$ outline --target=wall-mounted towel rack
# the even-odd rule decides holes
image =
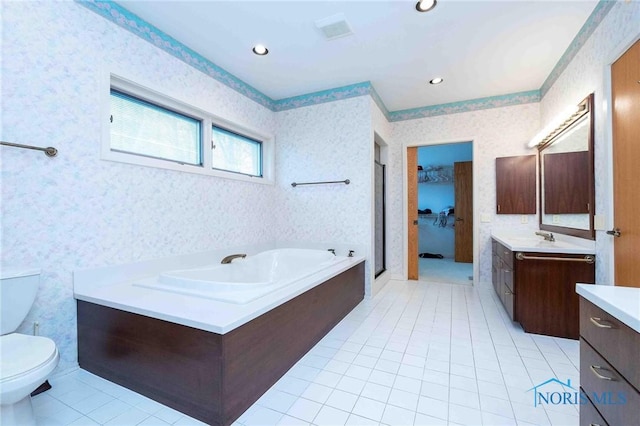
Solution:
[[[35,146],[13,143],[2,141],[0,141],[0,145],[20,148],[36,150],[42,151],[49,157],[54,157],[57,155],[58,151],[56,148],[52,147],[48,147],[44,148]]]
[[[315,182],[297,183],[295,182],[291,183],[291,186],[294,187],[302,185],[310,185],[327,184],[342,183],[346,185],[350,184],[350,179],[345,179],[347,180],[339,181],[329,181]]]

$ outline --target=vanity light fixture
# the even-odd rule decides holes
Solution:
[[[436,4],[437,4],[437,0],[421,0],[417,2],[415,7],[418,12],[427,12],[435,8]]]
[[[588,105],[586,101],[585,101],[576,106],[572,107],[559,116],[533,138],[531,140],[528,144],[528,148],[537,148],[539,149],[547,145],[559,134],[572,125],[589,111]]]
[[[261,56],[267,55],[269,52],[269,51],[265,46],[261,44],[258,44],[254,46],[252,50],[254,54]]]
[[[429,82],[430,84],[435,85],[442,83],[444,81],[443,78],[439,77],[438,77],[431,79]]]

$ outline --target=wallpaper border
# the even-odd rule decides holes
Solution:
[[[162,31],[111,0],[74,0],[79,4],[120,26],[241,94],[274,112],[281,111],[368,95],[373,99],[388,120],[392,122],[508,106],[539,102],[553,85],[577,53],[616,3],[609,0],[600,0],[589,17],[549,75],[540,89],[515,93],[395,111],[389,111],[370,81],[362,82],[278,100],[274,100],[258,90],[212,62]]]

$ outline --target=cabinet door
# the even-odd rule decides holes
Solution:
[[[496,158],[496,208],[497,214],[536,214],[536,155],[530,155],[528,156],[504,157]]]
[[[595,279],[595,265],[582,262],[555,260],[559,258],[582,258],[584,255],[545,253],[523,253],[528,257],[532,257],[536,259],[515,260],[514,264],[516,305],[516,317],[526,332],[575,339],[579,336],[579,305],[578,296],[575,290],[576,283],[593,283]]]
[[[492,282],[494,290],[498,293],[499,287],[500,278],[499,277],[500,273],[501,261],[498,255],[497,250],[497,243],[494,241],[492,241]]]
[[[589,182],[590,160],[589,151],[580,151],[576,152],[566,152],[547,154],[543,156],[543,160],[544,214],[588,214],[590,209],[590,186],[584,183]]]

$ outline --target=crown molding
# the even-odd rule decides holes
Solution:
[[[389,113],[389,121],[394,122],[429,117],[488,109],[539,102],[541,98],[540,94],[540,90],[533,90],[518,93],[487,97],[444,104],[416,108],[397,111],[393,111]]]
[[[271,110],[275,110],[275,101],[269,97],[188,47],[118,4],[110,0],[74,0],[79,4],[100,15],[104,18],[127,30],[178,59],[261,105]]]
[[[369,95],[380,109],[388,120],[393,122],[508,106],[539,102],[553,85],[568,65],[615,4],[615,1],[600,0],[587,20],[545,81],[540,89],[522,92],[396,111],[389,111],[371,83],[368,81],[282,99],[274,100],[258,90],[212,62],[190,48],[111,0],[74,0],[79,4],[97,13],[108,20],[140,37],[148,42],[241,94],[274,112]]]

